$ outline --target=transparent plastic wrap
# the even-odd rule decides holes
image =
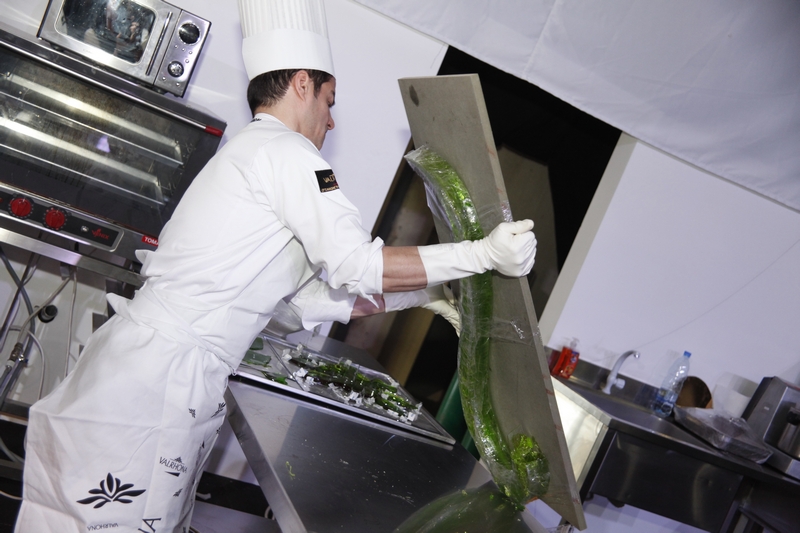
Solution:
[[[460,280],[459,310],[461,314],[462,328],[459,345],[458,366],[462,404],[466,422],[478,450],[497,484],[505,495],[518,504],[526,502],[547,492],[550,478],[548,462],[533,436],[521,433],[503,434],[493,405],[488,376],[490,372],[490,353],[492,340],[530,344],[534,336],[528,325],[521,325],[515,317],[501,317],[493,305],[492,272],[487,272]],[[449,228],[454,242],[482,239],[485,235],[480,220],[491,222],[511,221],[511,213],[507,205],[494,206],[490,211],[478,213],[463,182],[450,164],[433,151],[424,146],[406,155],[406,160],[425,183],[429,206],[434,215]]]
[[[675,407],[674,414],[676,421],[712,445],[716,448],[760,464],[765,462],[770,456],[772,452],[757,436],[744,419],[730,416],[726,413],[714,410],[694,407],[688,408]]]
[[[417,511],[395,529],[393,533],[433,533],[478,532],[529,533],[532,529],[525,523],[522,513],[524,508],[510,502],[494,487],[489,484],[476,488],[463,490],[449,494],[431,502]]]

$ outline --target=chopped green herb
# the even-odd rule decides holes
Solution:
[[[264,349],[264,340],[260,337],[256,337],[253,341],[250,348],[248,349],[255,351],[259,351]]]
[[[284,385],[288,385],[286,377],[281,375],[271,373],[266,371],[262,371],[263,376],[270,380]]]
[[[248,350],[245,355],[242,362],[248,365],[253,366],[260,366],[267,367],[271,359],[271,356],[263,354],[250,350]]]
[[[308,384],[320,385],[329,387],[336,391],[341,398],[359,405],[364,404],[381,408],[393,417],[405,422],[414,422],[421,408],[421,404],[413,403],[399,394],[398,387],[379,378],[372,379],[367,376],[348,360],[344,360],[337,363],[324,362],[311,354],[303,351],[301,345],[295,350],[286,350],[283,357],[301,369],[293,374],[297,381],[301,380]]]

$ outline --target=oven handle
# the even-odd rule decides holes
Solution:
[[[150,76],[152,69],[154,63],[162,44],[173,14],[171,10],[167,16],[162,31],[159,36],[155,49],[148,65],[146,72],[146,76]]]

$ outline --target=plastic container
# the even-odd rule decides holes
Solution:
[[[683,384],[689,373],[691,352],[685,351],[682,356],[671,365],[651,406],[654,413],[659,416],[666,418],[671,414]]]
[[[755,433],[743,418],[730,416],[727,412],[723,412],[695,407],[689,408],[676,407],[674,411],[675,421],[712,445],[716,448],[760,464],[765,462],[773,453]]]

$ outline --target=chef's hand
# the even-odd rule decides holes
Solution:
[[[534,265],[537,242],[532,230],[534,225],[532,220],[520,220],[522,221],[500,223],[487,237],[475,243],[475,252],[485,254],[486,258],[484,261],[489,263],[492,268],[507,276],[520,277],[527,275]]]
[[[455,299],[450,289],[441,284],[436,286],[415,291],[390,293],[383,293],[386,312],[394,311],[416,307],[426,308],[443,317],[449,321],[459,335],[461,326],[460,315],[455,306]]]
[[[455,298],[450,288],[445,285],[439,285],[422,290],[427,294],[429,301],[420,306],[430,310],[446,319],[454,328],[460,337],[461,327],[461,319],[460,314],[455,305]]]

